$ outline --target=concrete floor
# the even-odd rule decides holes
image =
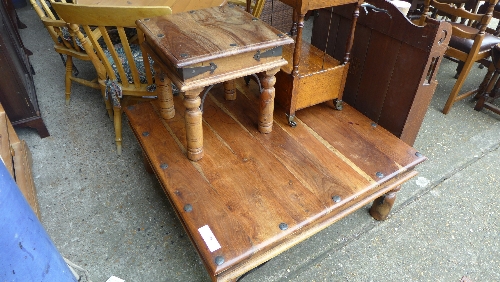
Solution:
[[[463,276],[475,281],[500,281],[500,151],[500,117],[487,111],[477,112],[473,110],[474,103],[468,100],[457,102],[448,115],[442,115],[441,110],[454,83],[454,63],[444,60],[438,74],[439,84],[414,147],[430,159],[417,167],[420,175],[403,185],[390,218],[383,222],[373,221],[365,207],[246,275],[242,281],[459,281]],[[53,51],[52,42],[34,10],[29,6],[18,10],[19,17],[29,28],[20,31],[24,44],[35,54],[29,58],[36,72],[34,78],[41,112],[51,136],[42,140],[32,129],[17,129],[18,135],[27,142],[33,155],[33,170],[42,217],[42,223],[63,256],[87,270],[91,281],[105,281],[113,275],[129,281],[210,281],[202,263],[154,176],[147,173],[142,164],[141,151],[125,120],[123,130],[123,155],[116,156],[113,125],[108,117],[99,91],[74,84],[70,106],[65,106],[64,91],[64,67],[58,54]],[[473,68],[464,89],[471,89],[479,84],[485,73],[485,69]],[[81,77],[95,77],[92,65],[76,61]]]

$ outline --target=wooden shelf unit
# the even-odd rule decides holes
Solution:
[[[356,18],[359,14],[359,8],[363,0],[356,1],[350,0],[333,0],[329,1],[319,0],[280,0],[294,8],[294,24],[292,28],[292,35],[296,34],[295,39],[295,44],[288,49],[284,50],[284,57],[288,60],[288,65],[282,67],[280,72],[276,76],[276,101],[284,107],[285,107],[289,125],[295,126],[294,117],[297,110],[328,101],[337,100],[337,109],[341,109],[341,102],[342,94],[349,66],[349,56],[352,45],[356,21],[354,20],[351,25],[346,34],[346,49],[344,58],[342,62],[336,60],[324,52],[303,41],[302,36],[305,16],[307,12],[311,10],[353,3],[358,3],[357,7],[354,12],[353,17]]]
[[[299,110],[310,106],[341,97],[346,76],[347,76],[348,64],[343,64],[337,60],[312,45],[303,41],[301,49],[303,55],[300,58],[298,75],[292,76],[293,68],[291,62],[293,57],[294,45],[289,45],[283,48],[283,57],[290,63],[282,67],[280,72],[276,75],[279,86],[276,87],[276,101],[285,108],[290,109]],[[287,115],[294,115],[288,111]],[[308,95],[308,93],[316,93],[313,95]],[[293,93],[290,97],[289,93]]]

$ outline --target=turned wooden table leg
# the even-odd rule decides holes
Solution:
[[[227,100],[236,100],[236,91],[235,82],[234,80],[230,80],[223,83],[224,88],[225,98]]]
[[[370,215],[375,219],[381,221],[387,219],[388,216],[391,210],[396,199],[396,194],[401,188],[401,186],[397,186],[397,187],[390,191],[386,194],[376,199],[373,203],[369,211]]]
[[[172,84],[171,80],[166,77],[156,62],[153,66],[155,70],[156,85],[158,92],[158,97],[161,117],[164,119],[170,119],[175,116],[175,112],[173,99]]]
[[[272,131],[274,106],[275,90],[274,85],[276,81],[275,75],[281,68],[276,68],[264,72],[261,81],[263,89],[260,98],[260,102],[259,117],[258,128],[261,133],[269,133]]]
[[[202,113],[200,108],[201,102],[200,94],[203,90],[203,88],[199,89],[191,90],[184,92],[184,105],[186,109],[185,116],[185,121],[187,148],[187,156],[189,160],[196,161],[200,160],[203,156],[203,140],[202,117]]]

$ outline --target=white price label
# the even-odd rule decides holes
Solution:
[[[204,226],[199,228],[198,230],[200,234],[205,242],[210,252],[214,252],[216,250],[220,249],[221,247],[215,236],[208,225],[206,225]]]

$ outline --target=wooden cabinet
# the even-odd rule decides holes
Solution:
[[[32,73],[32,69],[22,41],[17,30],[18,26],[18,21],[16,13],[10,0],[1,0],[0,11],[0,22],[1,26],[0,31],[0,101],[14,126],[23,126],[32,127],[36,129],[42,138],[49,136],[48,131],[42,119],[39,109],[33,80]]]

